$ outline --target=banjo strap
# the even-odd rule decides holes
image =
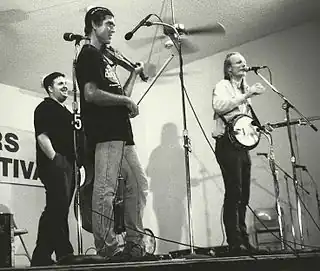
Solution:
[[[261,127],[261,124],[251,105],[249,103],[248,106],[249,108],[253,119],[256,123],[258,127]]]
[[[256,121],[257,126],[259,126],[260,128],[261,124],[256,114],[253,109],[253,107],[249,104],[247,104],[247,105],[249,109],[251,114],[254,121],[255,123]],[[222,120],[226,126],[230,125],[230,124],[222,114],[218,114],[218,115]],[[230,111],[226,113],[232,112],[233,111]]]
[[[217,114],[222,120],[226,126],[229,124],[224,116],[225,115]]]

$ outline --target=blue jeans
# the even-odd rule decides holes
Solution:
[[[109,257],[113,255],[119,251],[118,244],[114,230],[113,215],[113,201],[115,197],[119,172],[121,169],[121,173],[125,180],[126,184],[124,200],[125,202],[125,210],[124,215],[126,230],[126,242],[132,242],[143,246],[143,212],[146,202],[146,198],[148,190],[148,183],[146,175],[137,156],[135,146],[127,145],[122,141],[98,142],[95,149],[95,175],[93,188],[92,203],[93,212],[92,219],[93,232],[96,249],[99,255]]]

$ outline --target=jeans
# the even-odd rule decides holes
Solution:
[[[223,177],[225,189],[224,201],[223,218],[228,244],[231,246],[237,246],[241,244],[245,244],[249,242],[245,220],[246,214],[246,206],[249,204],[251,176],[251,161],[248,151],[235,148],[226,134],[224,136],[216,140],[216,152],[215,152],[217,161],[220,166],[221,172]]]
[[[126,242],[131,242],[139,245],[143,245],[143,212],[146,202],[146,198],[148,190],[148,183],[146,175],[137,156],[135,146],[127,145],[122,141],[98,142],[95,149],[95,173],[92,200],[92,207],[93,211],[92,218],[93,233],[96,248],[99,255],[107,257],[110,257],[119,251],[118,244],[114,230],[113,215],[113,201],[115,197],[117,185],[117,181],[120,171],[126,182],[124,201],[125,205],[124,217],[126,229]]]
[[[69,240],[69,231],[68,218],[69,210],[75,187],[75,183],[73,177],[73,166],[64,156],[57,154],[53,161],[50,161],[48,165],[44,168],[39,169],[40,180],[44,184],[46,195],[46,205],[39,221],[36,247],[32,255],[31,266],[52,264],[51,256],[53,252],[55,252],[57,260],[69,254],[73,254],[73,248]]]

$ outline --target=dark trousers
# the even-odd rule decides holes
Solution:
[[[251,163],[250,156],[248,151],[236,148],[230,141],[226,134],[222,137],[217,139],[215,152],[217,161],[220,166],[224,182],[225,189],[223,215],[223,218],[227,239],[229,246],[236,246],[248,243],[248,238],[247,229],[245,221],[246,213],[246,207],[249,201],[250,193]]]
[[[58,260],[62,257],[73,253],[73,248],[69,240],[69,232],[68,219],[69,209],[74,191],[75,185],[73,175],[73,165],[69,162],[63,156],[59,155],[59,157],[50,162],[46,167],[39,171],[41,181],[44,185],[46,194],[46,205],[39,220],[37,242],[32,257],[31,266],[52,264],[51,254],[52,255],[54,251]]]

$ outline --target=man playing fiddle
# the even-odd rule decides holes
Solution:
[[[139,112],[137,104],[130,98],[136,78],[143,71],[143,66],[139,65],[132,70],[123,88],[117,77],[114,64],[104,52],[111,42],[112,36],[115,32],[115,22],[113,13],[109,9],[102,7],[94,7],[87,12],[85,18],[85,35],[89,37],[90,41],[82,47],[77,60],[76,72],[80,93],[81,112],[86,136],[89,143],[94,149],[94,178],[92,200],[92,225],[95,245],[98,255],[109,258],[121,256],[122,259],[129,260],[135,257],[142,257],[145,253],[143,238],[143,228],[142,217],[145,204],[148,186],[147,178],[136,153],[130,119],[137,116]],[[126,244],[123,252],[119,247],[114,229],[113,214],[113,202],[118,184],[118,177],[121,173],[126,180],[124,217],[126,229]]]

